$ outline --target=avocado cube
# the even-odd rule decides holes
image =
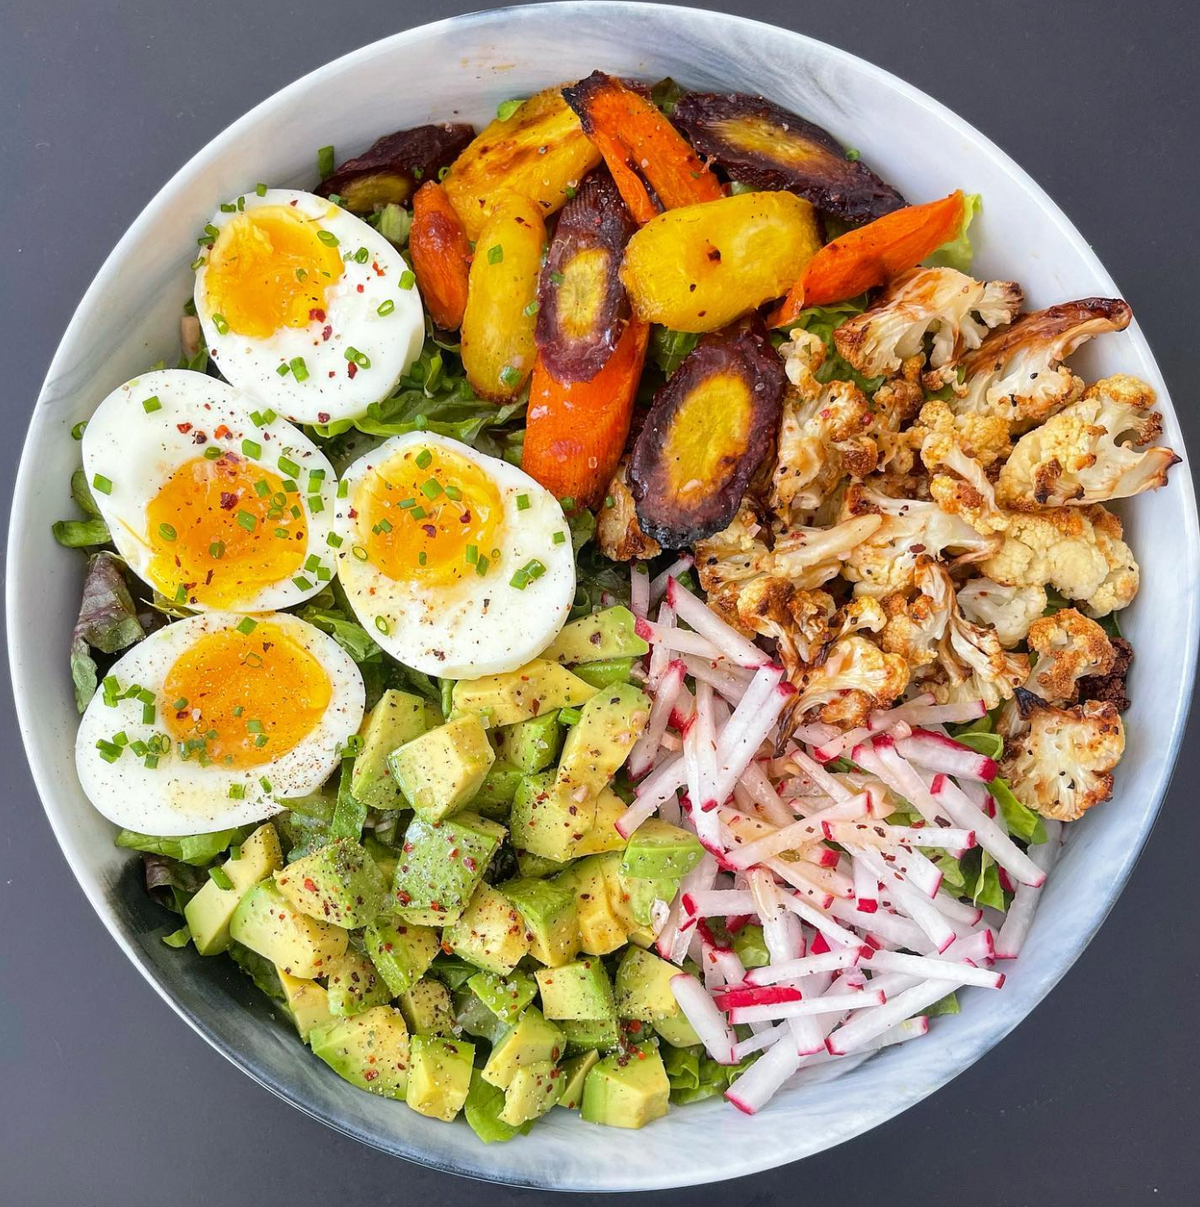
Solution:
[[[395,848],[382,842],[372,834],[363,835],[362,842],[364,848],[376,864],[383,875],[386,886],[390,885],[394,875],[400,852]]]
[[[439,926],[454,922],[460,917],[506,833],[504,826],[471,812],[462,812],[440,823],[417,815],[408,826],[392,884],[393,903],[396,914],[408,922]]]
[[[424,976],[398,997],[398,1002],[411,1034],[451,1034],[453,1027],[450,993],[445,984]]]
[[[422,734],[430,727],[426,701],[421,697],[395,689],[387,689],[372,710],[362,730],[362,747],[355,759],[350,787],[351,795],[368,808],[379,810],[392,810],[404,807],[402,794],[388,767],[388,757],[394,750]],[[432,724],[440,724],[440,716]]]
[[[499,757],[528,775],[554,765],[562,745],[563,732],[555,711],[506,727],[500,731]]]
[[[605,871],[605,860],[612,860],[611,856],[591,856],[580,860],[553,881],[571,889],[575,893],[576,915],[581,949],[587,954],[602,955],[616,950],[626,943],[627,929],[620,914],[614,907],[609,892],[609,879]]]
[[[599,1053],[593,1049],[564,1060],[561,1064],[560,1091],[558,1105],[568,1109],[579,1109],[582,1100],[583,1088],[587,1075],[600,1059]]]
[[[505,1105],[505,1091],[485,1081],[478,1070],[474,1069],[463,1112],[468,1124],[483,1143],[504,1142],[519,1134],[527,1134],[532,1124],[526,1123],[518,1127],[512,1127],[500,1120],[499,1116]]]
[[[671,979],[681,972],[676,966],[647,951],[631,946],[625,952],[617,971],[615,982],[615,1005],[620,1017],[650,1022],[666,1041],[676,1047],[686,1047],[699,1043],[699,1038],[678,1005],[671,987]]]
[[[294,977],[280,969],[276,969],[285,1005],[303,1042],[307,1042],[311,1033],[333,1021],[326,990],[314,980]]]
[[[631,1129],[640,1128],[667,1113],[670,1089],[669,1081],[659,1051],[651,1044],[641,1044],[630,1052],[610,1055],[599,1061],[588,1074],[585,1082],[581,1111],[582,1119],[609,1126]]]
[[[636,659],[632,657],[622,657],[581,664],[572,667],[573,673],[586,682],[600,689],[606,688],[615,684],[629,682]]]
[[[408,1034],[402,1014],[392,1006],[379,1005],[351,1017],[339,1019],[311,1034],[310,1043],[313,1052],[340,1076],[362,1089],[388,1098],[404,1099],[407,1085],[410,1055]]]
[[[410,1065],[405,1097],[406,1104],[419,1113],[448,1122],[456,1117],[466,1101],[473,1069],[474,1044],[433,1035],[413,1035],[410,1042]]]
[[[434,821],[442,820],[465,806],[477,795],[495,758],[484,727],[476,716],[464,715],[427,731],[392,752],[389,758],[389,767],[405,798],[418,813]]]
[[[556,968],[540,969],[535,972],[545,1017],[556,1020],[592,1020],[613,1019],[617,1017],[613,991],[608,975],[600,958],[578,960]]]
[[[229,924],[240,900],[255,883],[266,878],[283,865],[282,853],[277,833],[273,825],[268,822],[253,832],[241,845],[238,859],[230,858],[221,866],[232,887],[224,890],[212,879],[207,880],[185,906],[184,913],[194,944],[201,955],[218,954],[228,949],[230,940]]]
[[[599,691],[583,706],[581,718],[568,732],[559,762],[556,780],[556,788],[574,803],[594,802],[624,762],[649,718],[649,700],[642,691],[630,684],[621,684]],[[594,820],[594,806],[588,818],[588,827]]]
[[[366,928],[364,938],[371,961],[394,996],[404,993],[423,976],[439,949],[439,939],[436,931],[426,927],[401,923],[393,924],[381,919]]]
[[[484,883],[479,885],[467,908],[458,920],[443,931],[443,941],[457,955],[484,970],[507,976],[528,952],[529,944],[521,917],[512,902],[498,889]]]
[[[676,1015],[657,1019],[651,1024],[659,1036],[674,1048],[688,1048],[701,1043],[700,1038],[685,1015],[681,1011]]]
[[[553,1061],[542,1061],[523,1066],[517,1070],[505,1091],[505,1104],[498,1117],[503,1122],[515,1127],[544,1115],[558,1102],[561,1091],[561,1072]]]
[[[524,774],[518,768],[498,759],[489,770],[479,791],[470,803],[470,808],[484,817],[502,820],[507,818],[516,792]]]
[[[292,908],[272,879],[261,882],[249,890],[238,905],[230,922],[230,935],[232,939],[267,959],[292,976],[304,979],[325,975],[330,965],[346,951],[349,933],[340,927],[315,919]]]
[[[350,838],[335,838],[316,850],[275,873],[275,881],[285,898],[299,912],[347,929],[358,929],[372,921],[382,910],[387,887],[382,871],[360,843]]]
[[[516,1022],[494,1045],[481,1073],[486,1082],[506,1089],[516,1072],[521,1067],[544,1061],[556,1061],[563,1052],[564,1036],[560,1027],[545,1019],[535,1007],[529,1005]]]
[[[647,879],[622,876],[623,884],[629,912],[638,927],[649,927],[652,921],[651,914],[653,903],[657,900],[670,904],[678,893],[679,881],[675,879]]]
[[[488,972],[475,973],[466,984],[491,1011],[507,1025],[512,1025],[523,1011],[537,996],[538,986],[533,977],[521,972],[515,972],[507,979]]]
[[[658,818],[650,818],[641,824],[629,839],[622,862],[622,870],[626,876],[637,878],[667,878],[680,879],[694,868],[704,856],[704,850],[695,835],[679,827]]]
[[[509,821],[514,847],[561,862],[574,858],[576,844],[593,825],[596,807],[595,799],[584,793],[576,801],[558,787],[555,772],[550,771],[524,777],[515,794]]]
[[[330,966],[326,983],[331,1014],[338,1016],[350,1016],[377,1005],[386,1004],[391,1000],[392,992],[368,957],[351,948]]]
[[[508,1030],[508,1025],[497,1015],[490,1010],[473,991],[464,987],[453,994],[455,1025],[465,1033],[484,1039],[490,1044],[495,1045]]]
[[[627,805],[607,786],[599,794],[596,800],[595,815],[591,826],[574,844],[574,854],[578,857],[625,850],[626,841],[616,829],[616,822],[627,812]]]
[[[559,1023],[565,1039],[567,1056],[579,1055],[590,1050],[611,1051],[622,1044],[622,1032],[617,1019],[601,1019],[599,1020],[563,1020]]]
[[[770,965],[771,958],[766,946],[763,929],[760,925],[747,924],[736,931],[732,936],[732,947],[746,969]]]
[[[520,913],[529,942],[529,953],[537,960],[551,968],[571,961],[578,949],[578,929],[573,888],[545,880],[523,878],[503,883],[501,888]]]
[[[488,728],[507,726],[567,707],[576,707],[586,702],[597,690],[561,666],[543,659],[535,659],[514,671],[456,682],[453,691],[453,713],[477,715]]]
[[[598,862],[604,876],[611,907],[627,936],[640,925],[633,914],[629,885],[638,883],[623,876],[621,872],[621,856],[619,852],[608,852],[594,857]]]
[[[567,869],[571,863],[570,859],[560,861],[547,858],[515,847],[515,854],[517,859],[518,869],[522,878],[539,879],[552,876]]]
[[[584,663],[624,657],[638,658],[647,653],[649,648],[647,642],[636,634],[636,619],[628,608],[616,606],[580,618],[565,625],[554,642],[542,654],[543,659],[563,664]]]

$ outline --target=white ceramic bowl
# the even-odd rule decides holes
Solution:
[[[1074,828],[1064,857],[1049,882],[1028,944],[1001,994],[969,989],[960,1015],[938,1019],[927,1037],[868,1059],[837,1078],[796,1084],[753,1119],[718,1101],[676,1110],[641,1133],[584,1125],[573,1112],[553,1112],[531,1140],[484,1148],[465,1124],[443,1125],[348,1086],[302,1048],[292,1030],[227,962],[176,952],[162,944],[163,916],[144,896],[128,855],[112,848],[112,830],[81,794],[71,753],[77,720],[64,662],[80,587],[80,560],[52,542],[48,521],[62,509],[65,483],[80,454],[68,431],[112,388],[177,349],[179,307],[190,292],[189,248],[217,202],[262,180],[291,188],[311,185],[315,147],[332,142],[343,155],[360,150],[382,132],[455,115],[483,125],[501,101],[595,69],[652,79],[669,74],[692,88],[760,92],[829,128],[913,200],[938,198],[956,187],[983,193],[986,209],[973,229],[979,272],[1021,281],[1032,306],[1118,291],[1079,233],[1037,185],[988,140],[929,97],[858,58],[793,33],[727,15],[648,5],[600,2],[552,4],[463,16],[399,34],[321,68],[260,105],[198,153],[139,214],[86,293],[57,352],[32,419],[15,494],[8,564],[9,648],[16,701],[34,778],[63,851],[92,904],[132,961],[170,1004],[217,1049],[274,1092],[321,1120],[383,1150],[446,1170],[529,1186],[615,1191],[712,1182],[793,1161],[857,1135],[921,1100],[977,1059],[1027,1015],[1070,966],[1114,904],[1161,805],[1180,740],[1196,662],[1198,547],[1195,503],[1186,457],[1165,489],[1121,509],[1142,571],[1141,594],[1122,620],[1136,648],[1127,754],[1119,769],[1116,797]],[[1169,443],[1183,453],[1181,433],[1150,350],[1136,326],[1091,345],[1077,362],[1087,376],[1126,370],[1158,388]]]

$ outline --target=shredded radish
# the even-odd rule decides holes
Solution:
[[[884,951],[874,953],[864,964],[868,970],[877,969],[882,972],[892,972],[913,976],[919,979],[946,980],[993,989],[1001,988],[1005,979],[1004,974],[951,961]]]
[[[856,908],[860,913],[876,913],[879,906],[879,883],[876,877],[862,860],[851,860]]]
[[[657,684],[646,728],[635,743],[630,753],[627,764],[630,777],[635,780],[642,778],[652,767],[657,756],[673,710],[683,685],[686,668],[681,661],[673,661],[668,665]]]
[[[647,677],[649,685],[652,689],[656,688],[671,659],[671,653],[668,647],[662,644],[651,645]],[[659,607],[657,623],[660,629],[667,630],[675,628],[675,613],[667,603],[663,602]]]
[[[689,974],[680,974],[671,978],[670,984],[672,992],[681,1010],[704,1045],[710,1057],[719,1063],[726,1065],[735,1063],[733,1052],[736,1036],[709,994],[697,979]]]
[[[696,708],[693,728],[695,735],[695,748],[699,769],[699,782],[701,789],[693,798],[703,810],[710,811],[720,802],[715,798],[717,775],[717,756],[713,691],[712,685],[699,680],[696,689]]]
[[[886,729],[897,721],[903,721],[911,725],[928,725],[946,723],[964,723],[980,719],[988,714],[983,700],[951,704],[937,705],[931,692],[884,712],[873,713],[869,720],[872,730],[878,731]]]
[[[999,773],[997,762],[950,738],[931,731],[917,729],[906,737],[895,739],[895,749],[899,755],[933,771],[990,783]]]
[[[824,838],[842,845],[856,845],[890,849],[900,846],[919,848],[935,848],[945,850],[968,849],[976,845],[974,831],[960,828],[889,826],[878,823],[847,822],[832,820],[823,824]]]
[[[997,959],[1012,959],[1018,956],[1031,927],[1042,887],[1020,882],[995,940],[995,955]],[[1045,824],[1048,841],[1030,848],[1030,859],[1043,871],[1048,874],[1060,855],[1062,823],[1046,819]]]
[[[854,965],[861,955],[860,951],[843,948],[836,951],[830,951],[751,969],[745,975],[745,982],[750,985],[767,985],[776,984],[817,973],[837,971]]]
[[[651,585],[648,570],[644,563],[634,561],[631,565],[631,585],[630,610],[636,618],[645,619],[648,615],[651,602]]]
[[[846,1055],[864,1046],[896,1024],[928,1008],[951,992],[954,983],[941,980],[921,982],[875,1009],[860,1012],[851,1020],[833,1031],[827,1040],[827,1050],[834,1055]]]
[[[846,1012],[882,1006],[887,1000],[884,992],[868,989],[841,993],[829,993],[813,999],[795,1000],[769,1005],[758,1005],[732,1008],[728,1013],[729,1022],[734,1026],[762,1022],[769,1022],[790,1018],[824,1014],[840,1015]]]
[[[689,674],[698,682],[705,682],[717,690],[723,698],[735,704],[741,700],[749,683],[749,679],[735,672],[743,669],[725,659],[711,661],[689,654],[683,654],[682,659]]]
[[[793,1044],[775,1042],[767,1050],[725,1093],[726,1100],[745,1113],[753,1115],[763,1107],[778,1090],[800,1067],[801,1059]]]
[[[669,581],[680,577],[695,564],[693,556],[689,553],[684,553],[673,563],[650,581],[650,601],[652,605],[656,604],[665,597]]]
[[[707,638],[698,632],[677,627],[666,627],[656,622],[643,618],[638,618],[635,623],[635,633],[654,646],[660,645],[680,653],[689,653],[713,661],[719,660],[722,656],[722,651]]]
[[[823,826],[826,821],[843,820],[866,816],[869,808],[869,799],[865,793],[837,803],[806,819],[791,824],[752,842],[737,847],[728,853],[728,862],[734,868],[748,868],[783,851],[799,848],[822,840],[824,836]]]
[[[753,892],[747,890],[717,889],[695,891],[681,894],[681,903],[686,917],[726,917],[737,914],[756,913],[757,905]]]
[[[770,658],[766,653],[720,618],[704,602],[684,588],[673,577],[668,579],[666,594],[667,601],[675,611],[678,618],[704,637],[724,655],[737,664],[754,669],[769,664]]]
[[[978,842],[996,861],[1000,866],[1022,884],[1038,887],[1045,882],[1047,873],[1013,842],[994,820],[982,815],[956,785],[943,775],[934,778],[931,790],[933,796],[957,824],[964,826],[970,824],[974,825]]]
[[[753,1053],[770,1047],[790,1034],[787,1025],[781,1025],[776,1027],[768,1027],[744,1040],[740,1041],[734,1046],[733,1053],[735,1063],[739,1063],[747,1056]]]

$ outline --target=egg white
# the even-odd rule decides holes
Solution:
[[[228,382],[294,421],[308,424],[327,423],[364,416],[369,405],[386,397],[419,354],[424,338],[424,313],[415,283],[403,289],[400,280],[409,267],[398,250],[368,224],[324,198],[293,190],[269,189],[261,196],[253,192],[238,198],[233,212],[217,211],[210,224],[219,231],[243,211],[269,206],[288,207],[319,221],[322,229],[336,236],[343,259],[342,277],[326,291],[325,317],[302,328],[284,327],[261,339],[218,330],[206,291],[206,249],[201,248],[193,298],[210,354]],[[291,371],[281,377],[279,368],[302,356],[309,376],[301,382]],[[345,355],[349,347],[369,357],[370,367],[351,370]],[[370,253],[364,264],[352,258],[361,247]],[[389,300],[395,308],[380,316],[379,307]]]
[[[360,728],[366,695],[357,665],[332,637],[289,614],[267,614],[256,618],[283,628],[321,664],[330,678],[331,699],[320,722],[298,744],[269,764],[237,770],[213,764],[203,768],[196,759],[182,760],[175,749],[162,757],[156,767],[150,768],[128,748],[111,764],[101,757],[97,744],[123,732],[131,742],[148,740],[165,731],[161,719],[165,680],[173,665],[202,635],[237,626],[245,618],[239,614],[212,612],[178,621],[156,631],[129,650],[111,669],[122,691],[136,684],[156,694],[156,723],[145,724],[142,703],[134,698],[107,705],[102,690],[96,693],[83,716],[76,740],[76,768],[84,791],[97,810],[117,825],[139,832],[167,836],[206,832],[253,823],[286,808],[286,798],[315,793],[337,768],[345,742]],[[242,785],[245,797],[235,800],[228,796],[232,785]]]
[[[354,462],[344,473],[336,502],[335,528],[343,543],[336,552],[339,579],[355,615],[374,640],[396,660],[430,675],[467,680],[515,669],[535,657],[552,641],[565,623],[575,595],[575,563],[567,524],[560,505],[551,493],[517,467],[457,442],[424,431],[394,437]],[[483,469],[499,493],[502,504],[500,557],[493,560],[485,576],[468,575],[449,586],[394,580],[354,551],[362,552],[357,518],[350,515],[360,482],[378,465],[412,447],[443,448]],[[510,584],[514,573],[533,559],[541,561],[547,572],[521,590]],[[529,507],[519,510],[516,499],[527,495]],[[561,544],[553,541],[556,532],[566,535]]]
[[[178,466],[215,447],[231,451],[286,479],[277,462],[281,457],[301,467],[300,494],[294,498],[303,511],[308,536],[303,557],[316,556],[328,578],[335,570],[328,538],[332,528],[337,477],[329,461],[310,439],[282,418],[256,424],[250,416],[256,404],[221,381],[190,370],[160,370],[143,374],[110,393],[89,420],[82,441],[83,466],[89,485],[119,553],[138,576],[149,582],[148,570],[154,555],[146,529],[146,507]],[[327,584],[313,567],[264,587],[236,603],[236,611],[263,611],[293,606],[315,594]],[[244,440],[260,446],[262,455],[252,456],[245,452]],[[96,487],[97,476],[112,483],[109,494]],[[206,605],[189,598],[186,607],[206,611]],[[156,398],[158,408],[148,413],[143,403]],[[230,434],[218,439],[214,433],[223,426]],[[306,579],[308,587],[297,585],[296,578]]]

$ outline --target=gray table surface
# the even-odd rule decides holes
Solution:
[[[217,1055],[161,1002],[110,940],[73,881],[40,811],[5,695],[0,740],[7,783],[0,843],[0,1203],[10,1207],[250,1205],[306,1203],[531,1203],[537,1193],[480,1186],[391,1160],[332,1133],[269,1095]],[[628,1199],[632,1202],[784,1204],[808,1200],[991,1207],[1030,1204],[1177,1204],[1200,1192],[1196,869],[1200,827],[1191,789],[1199,764],[1194,717],[1169,799],[1133,879],[1093,944],[1048,1000],[998,1048],[921,1106],[836,1151],[740,1183]],[[476,7],[414,0],[122,0],[0,0],[0,158],[8,183],[0,190],[2,363],[0,469],[11,482],[27,416],[56,343],[88,281],[133,216],[175,169],[235,117],[292,79],[343,52],[413,24]],[[1197,143],[1198,7],[1193,0],[1009,0],[995,4],[857,0],[851,5],[733,0],[715,6],[782,23],[851,50],[916,83],[998,141],[1064,206],[1120,284],[1151,340],[1191,440],[1200,436],[1196,399]]]

